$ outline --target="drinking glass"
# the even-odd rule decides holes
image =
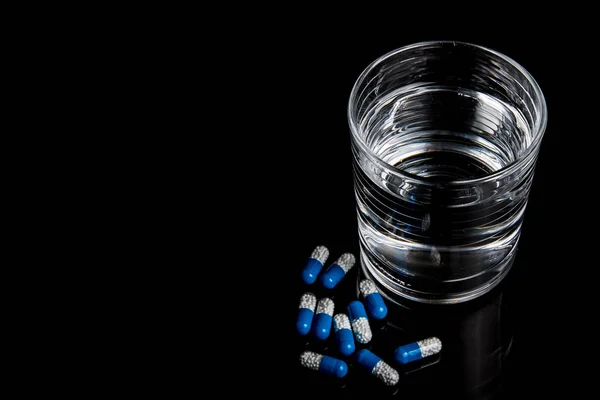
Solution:
[[[348,118],[351,135],[355,195],[357,206],[361,267],[392,295],[430,303],[457,303],[480,296],[498,284],[507,273],[514,261],[537,158],[547,121],[547,109],[542,91],[531,75],[514,60],[496,51],[474,44],[449,41],[419,42],[394,50],[373,61],[358,78],[351,92],[348,107]]]

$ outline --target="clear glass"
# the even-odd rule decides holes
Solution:
[[[513,264],[538,153],[547,122],[547,111],[543,94],[532,76],[512,59],[495,51],[469,43],[437,41],[412,44],[390,52],[371,63],[358,78],[350,95],[348,117],[352,140],[353,161],[362,267],[392,294],[419,301],[434,303],[455,303],[468,300],[485,293],[500,282]]]

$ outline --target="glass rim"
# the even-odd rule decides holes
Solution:
[[[487,47],[467,42],[446,40],[438,40],[436,41],[426,41],[418,42],[397,48],[384,54],[373,61],[364,69],[356,80],[350,93],[347,110],[347,117],[354,142],[372,159],[404,179],[408,179],[412,182],[429,186],[474,185],[489,182],[511,174],[526,162],[534,151],[539,148],[547,126],[547,105],[542,91],[535,79],[526,69],[513,59],[497,51]],[[521,156],[498,170],[486,175],[476,178],[460,180],[451,180],[443,183],[435,182],[405,171],[388,163],[375,154],[371,150],[365,143],[359,134],[359,125],[354,112],[359,89],[364,82],[367,74],[393,56],[411,49],[434,45],[451,44],[475,48],[494,55],[505,61],[519,71],[530,84],[534,91],[530,93],[536,106],[539,102],[540,108],[535,107],[536,115],[532,128],[533,141]]]

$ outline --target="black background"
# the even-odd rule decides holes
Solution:
[[[579,35],[549,30],[542,35],[535,29],[510,36],[483,35],[485,24],[467,33],[430,29],[388,30],[383,34],[373,31],[346,28],[334,29],[308,23],[299,29],[287,27],[252,38],[247,61],[254,66],[250,94],[245,103],[252,111],[252,132],[245,135],[253,150],[244,159],[252,173],[248,188],[255,212],[251,217],[234,213],[235,221],[253,228],[245,236],[252,249],[246,272],[255,284],[248,295],[260,300],[270,315],[258,321],[250,312],[243,319],[256,336],[255,345],[260,349],[261,361],[252,361],[244,374],[252,377],[252,390],[260,394],[342,397],[395,394],[400,398],[513,398],[519,394],[527,398],[556,393],[580,393],[593,382],[594,343],[598,330],[591,324],[599,314],[594,308],[593,270],[597,268],[593,248],[587,244],[595,234],[590,203],[594,195],[584,186],[595,146],[588,124],[590,102],[574,100],[591,90],[593,64],[588,57],[590,42],[573,42]],[[513,58],[530,72],[542,88],[548,107],[548,124],[539,156],[515,264],[505,281],[486,297],[452,309],[416,309],[396,313],[402,329],[398,330],[377,326],[374,343],[379,339],[381,351],[428,334],[439,335],[447,341],[438,363],[413,373],[401,369],[401,384],[395,392],[362,377],[351,364],[349,377],[339,382],[299,368],[298,356],[304,348],[335,355],[335,347],[298,337],[293,328],[300,295],[307,289],[325,295],[320,289],[302,286],[300,270],[315,246],[324,245],[331,250],[330,262],[343,252],[359,253],[351,163],[350,138],[346,115],[349,93],[357,77],[372,60],[396,48],[424,40],[457,40],[483,45]],[[337,305],[343,308],[355,294],[357,267],[333,293]],[[589,145],[583,147],[577,137],[583,137]],[[391,364],[390,353],[382,357]]]
[[[245,7],[227,3],[225,13],[204,10],[145,17],[141,9],[129,14],[113,11],[129,32],[114,32],[113,22],[90,27],[100,38],[100,49],[77,29],[64,26],[66,41],[50,38],[49,57],[33,52],[31,80],[54,67],[62,72],[51,80],[61,89],[44,91],[46,95],[64,94],[83,110],[73,122],[78,134],[67,153],[88,159],[92,149],[100,150],[101,156],[91,161],[99,178],[64,157],[67,185],[77,192],[66,201],[53,173],[50,190],[33,197],[37,208],[56,200],[69,210],[62,213],[59,208],[47,213],[60,221],[46,226],[62,242],[56,249],[83,250],[85,257],[76,254],[75,284],[65,276],[66,285],[89,295],[92,282],[100,281],[101,290],[91,293],[101,314],[64,290],[65,305],[51,306],[50,319],[75,303],[83,308],[65,318],[77,326],[66,334],[50,325],[34,330],[38,341],[56,332],[68,343],[48,344],[58,355],[45,358],[51,368],[42,367],[42,375],[57,370],[68,385],[99,379],[81,390],[89,391],[129,383],[131,392],[166,385],[169,394],[181,389],[205,393],[207,381],[215,382],[220,396],[238,393],[257,396],[327,398],[394,394],[360,375],[353,364],[348,378],[339,383],[300,368],[297,355],[306,348],[335,353],[333,348],[304,341],[296,335],[294,324],[301,292],[300,271],[316,244],[329,246],[332,260],[344,251],[359,253],[346,107],[352,86],[363,69],[380,55],[407,44],[427,40],[459,40],[484,45],[514,58],[533,74],[547,98],[549,117],[536,171],[515,266],[502,288],[483,299],[451,312],[422,310],[397,312],[405,331],[375,327],[378,346],[390,347],[434,333],[444,339],[444,349],[437,365],[404,375],[397,393],[399,398],[463,397],[477,385],[476,374],[502,378],[485,387],[486,396],[497,390],[508,397],[542,397],[557,393],[576,398],[590,397],[585,389],[597,387],[597,261],[595,203],[597,42],[597,23],[581,17],[597,15],[589,10],[535,10],[534,16],[524,16],[521,9],[490,5],[494,12],[483,17],[431,15],[434,6],[426,3],[421,11],[391,10],[372,4],[344,5],[344,9],[328,14],[296,4]],[[78,247],[54,232],[78,204],[73,232],[83,244]],[[342,307],[355,294],[356,267],[335,292],[335,302]],[[81,380],[55,368],[67,347],[75,347],[77,362],[66,361],[85,378]],[[487,303],[508,310],[498,319],[485,312]],[[56,115],[77,115],[59,101],[50,102],[62,109]],[[491,343],[500,336],[500,351],[490,355]],[[65,81],[74,82],[75,95],[61,88]],[[83,230],[81,224],[100,234],[98,240]],[[391,361],[384,348],[374,348],[386,361]],[[80,324],[80,315],[91,318],[90,326]],[[556,12],[559,18],[550,19],[541,11]],[[78,139],[91,138],[90,146],[82,146]],[[81,191],[79,183],[91,185],[90,192]],[[66,56],[56,50],[66,42]],[[97,364],[98,372],[87,368],[86,363]],[[108,33],[114,34],[114,41],[104,43]],[[53,296],[62,291],[48,284]],[[60,135],[47,135],[61,145]],[[129,125],[118,119],[130,114]],[[71,169],[83,174],[71,179]],[[79,278],[91,270],[90,280]],[[83,43],[70,46],[73,37]],[[22,361],[38,367],[29,357]],[[53,163],[58,156],[49,150]],[[86,101],[88,95],[100,104]]]

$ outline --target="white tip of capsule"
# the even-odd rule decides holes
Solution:
[[[316,259],[324,265],[326,262],[329,256],[329,250],[324,246],[317,246],[313,251],[310,258]]]
[[[371,341],[372,337],[372,332],[369,323],[367,319],[362,317],[357,319],[352,322],[352,329],[354,333],[356,339],[360,344],[365,344]]]
[[[379,379],[388,386],[393,386],[397,384],[399,380],[399,373],[393,368],[382,360],[377,363],[373,369],[372,374]]]
[[[417,342],[421,350],[421,353],[423,358],[436,354],[440,352],[442,348],[442,344],[441,340],[436,337],[431,337]]]
[[[378,291],[374,282],[368,279],[363,279],[359,284],[359,290],[362,296],[365,297],[369,296],[369,295],[374,293],[378,293]]]
[[[354,265],[356,260],[354,255],[350,253],[344,253],[339,257],[335,263],[336,264],[340,266],[344,271],[346,274]]]
[[[316,308],[316,314],[323,313],[333,316],[335,305],[333,301],[329,298],[324,297],[326,298],[321,298],[318,302]]]
[[[316,307],[317,301],[317,299],[315,295],[309,292],[305,292],[301,297],[300,301],[299,308],[304,308],[309,309],[314,312]]]
[[[349,319],[349,317],[345,314],[341,313],[334,315],[333,321],[334,331],[336,332],[339,330],[343,329],[347,329],[352,330],[351,325]]]
[[[304,351],[300,356],[300,362],[302,366],[313,370],[318,371],[323,355],[309,351]]]

